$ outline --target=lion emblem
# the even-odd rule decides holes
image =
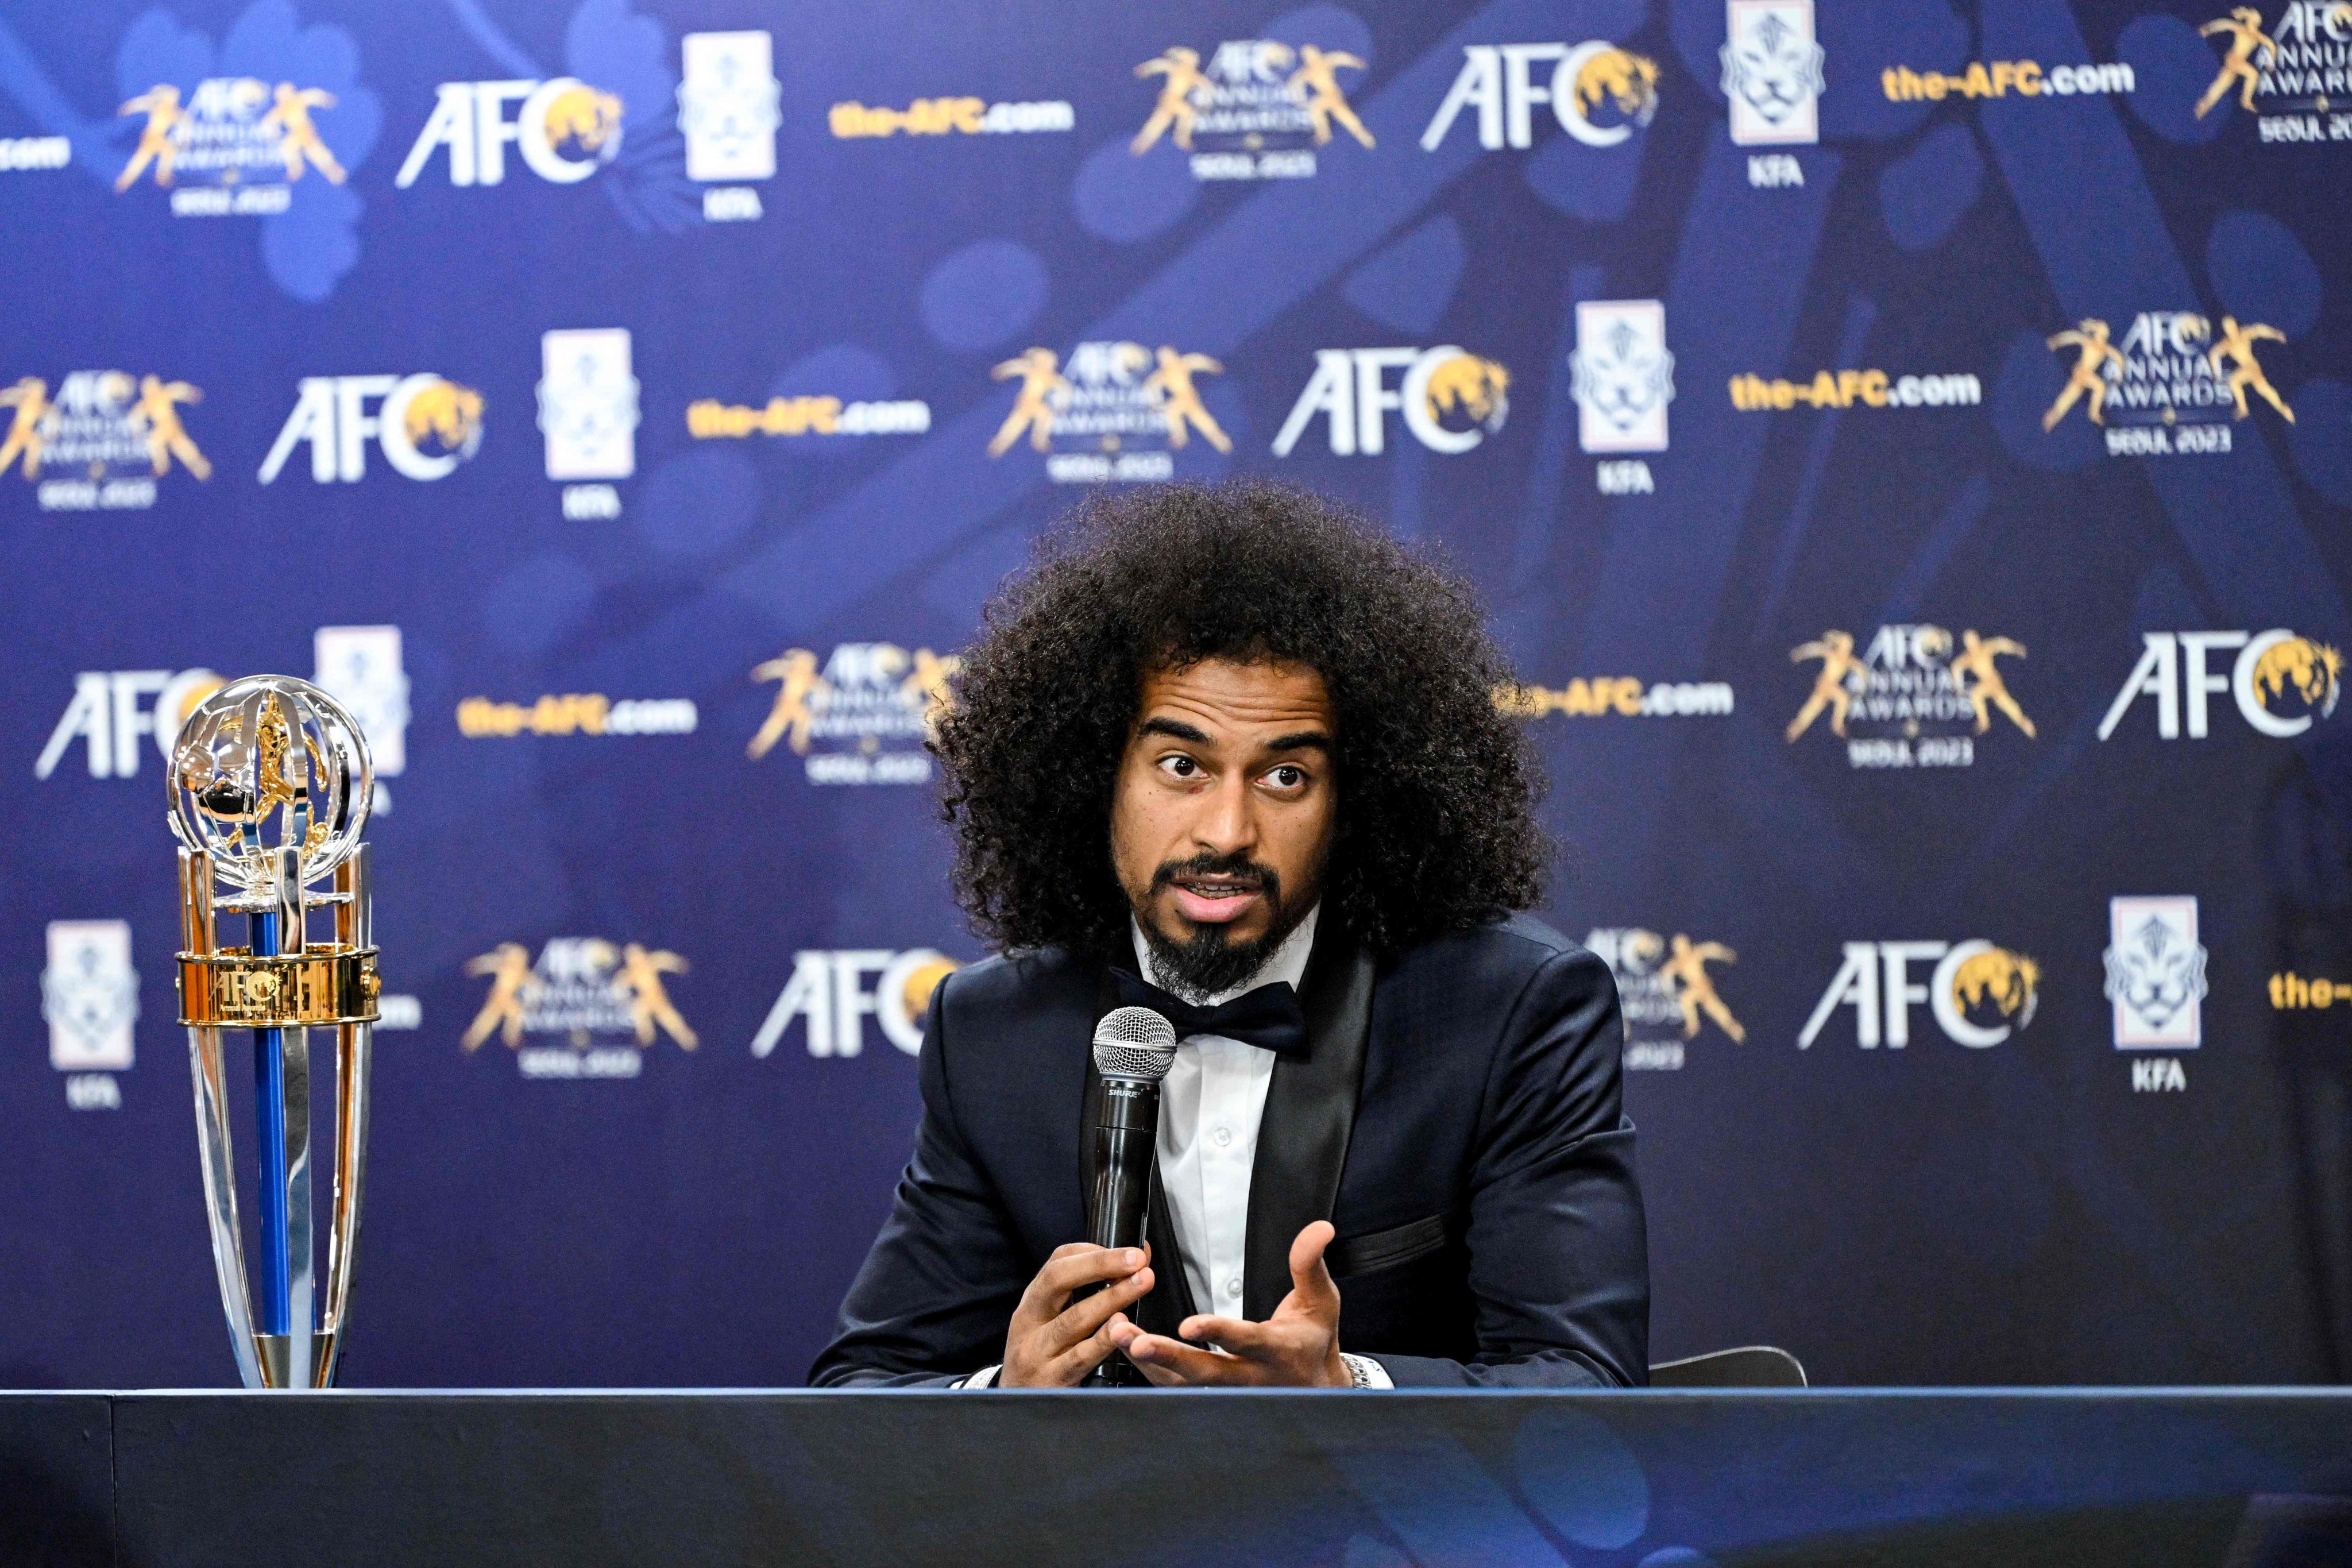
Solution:
[[[2181,1009],[2207,994],[2206,949],[2185,940],[2179,929],[2153,914],[2105,953],[2105,995],[2136,1012],[2151,1029],[2163,1029]]]
[[[1951,980],[1953,1002],[1961,1012],[1981,1014],[1988,1007],[2021,1028],[2030,1022],[2037,1000],[2038,964],[2028,957],[1997,947],[1972,954],[1958,966]]]
[[[2323,717],[2332,713],[2339,695],[2342,658],[2336,648],[2297,636],[2272,646],[2260,656],[2253,669],[2252,683],[2258,700],[2267,708],[2291,694]]]
[[[438,380],[417,393],[408,405],[404,420],[405,433],[412,445],[423,447],[429,437],[445,451],[456,451],[470,457],[479,445],[484,399],[478,391],[446,380]]]
[[[1580,344],[1572,357],[1573,394],[1580,405],[1621,430],[1630,430],[1673,396],[1673,354],[1629,322],[1620,320],[1608,324],[1591,345]]]
[[[1445,414],[1458,414],[1492,430],[1499,429],[1508,411],[1507,393],[1510,379],[1508,370],[1497,363],[1464,353],[1446,360],[1431,373],[1424,395],[1425,408],[1433,422]]]
[[[1618,49],[1608,49],[1587,60],[1576,74],[1572,89],[1572,104],[1579,114],[1588,119],[1605,100],[1612,103],[1618,111],[1636,123],[1646,126],[1656,110],[1658,68],[1654,61]]]
[[[1776,11],[1767,11],[1755,17],[1739,37],[1723,44],[1720,56],[1723,66],[1722,91],[1741,98],[1762,120],[1777,127],[1824,89],[1822,68],[1825,52],[1822,46],[1807,39]]]

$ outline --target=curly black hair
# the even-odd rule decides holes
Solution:
[[[1299,662],[1322,675],[1338,711],[1338,828],[1323,889],[1325,916],[1381,954],[1538,902],[1552,847],[1534,817],[1543,777],[1521,728],[1495,700],[1513,679],[1468,586],[1332,503],[1293,488],[1255,480],[1214,486],[1165,486],[1101,495],[1041,540],[1034,569],[998,591],[976,643],[965,652],[956,706],[940,720],[931,748],[943,763],[942,817],[956,829],[955,893],[981,936],[1012,950],[1054,945],[1106,954],[1124,945],[1130,909],[1112,867],[1108,826],[1115,777],[1135,721],[1145,673],[1214,658]]]

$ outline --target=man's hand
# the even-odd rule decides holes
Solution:
[[[1009,1326],[1003,1359],[995,1386],[1074,1386],[1112,1352],[1110,1325],[1128,1323],[1121,1310],[1144,1296],[1154,1282],[1146,1249],[1113,1249],[1075,1242],[1057,1248],[1025,1289]],[[1073,1304],[1070,1294],[1082,1286],[1108,1281],[1104,1289]]]
[[[1228,1353],[1220,1353],[1141,1331],[1121,1317],[1108,1324],[1109,1340],[1155,1384],[1165,1385],[1351,1386],[1352,1382],[1337,1339],[1341,1299],[1322,1258],[1336,1231],[1328,1222],[1318,1221],[1304,1228],[1293,1243],[1288,1260],[1295,1287],[1263,1324],[1208,1314],[1190,1317],[1178,1327],[1183,1340],[1207,1342]]]

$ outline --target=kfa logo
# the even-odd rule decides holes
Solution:
[[[74,1109],[118,1109],[121,1104],[120,1089],[109,1074],[131,1068],[134,1059],[134,1027],[140,1012],[138,975],[132,966],[129,923],[119,920],[51,921],[47,927],[47,963],[41,978],[43,1016],[48,1025],[51,1067],[68,1075],[68,1103]]]
[[[751,1044],[754,1058],[770,1056],[793,1021],[805,1018],[807,1053],[817,1058],[858,1056],[863,1048],[862,1019],[873,1016],[889,1043],[907,1055],[919,1054],[924,1018],[937,986],[960,965],[933,948],[909,950],[808,950],[796,952],[793,973]]]
[[[634,474],[634,432],[639,421],[639,384],[633,374],[631,335],[626,329],[553,330],[542,334],[542,377],[537,387],[539,426],[544,435],[546,477],[557,480],[625,479]]]
[[[689,33],[681,37],[682,79],[677,91],[679,129],[687,142],[687,175],[698,183],[771,179],[776,172],[775,134],[781,124],[781,84],[772,73],[772,37],[765,31]]]
[[[1274,456],[1287,456],[1317,414],[1327,415],[1328,449],[1335,456],[1380,455],[1384,449],[1385,412],[1399,410],[1408,431],[1425,447],[1447,456],[1467,452],[1501,429],[1508,414],[1509,372],[1500,363],[1448,344],[1424,350],[1411,347],[1317,350],[1317,367],[1272,445]],[[1391,371],[1402,371],[1401,381],[1391,387],[1386,380]]]
[[[79,673],[76,678],[74,694],[35,763],[36,779],[48,779],[75,738],[85,740],[88,773],[94,778],[126,778],[138,775],[142,737],[152,737],[160,754],[168,761],[181,724],[196,704],[226,682],[210,669],[197,668],[176,672],[162,669]]]
[[[1571,356],[1572,392],[1580,409],[1580,445],[1584,452],[1601,454],[1663,452],[1668,447],[1668,406],[1674,396],[1674,356],[1666,348],[1663,304],[1656,300],[1580,301],[1576,307],[1576,346]]]
[[[379,780],[372,810],[382,813],[389,805],[381,779],[400,774],[404,769],[404,732],[410,718],[410,682],[404,670],[401,631],[397,626],[320,626],[314,636],[315,683],[345,707],[367,740],[373,770]]]
[[[1534,105],[1548,102],[1559,127],[1584,145],[1604,148],[1618,145],[1653,120],[1657,107],[1658,68],[1654,60],[1596,39],[1574,45],[1549,43],[1465,46],[1465,63],[1420,140],[1425,153],[1438,149],[1465,109],[1475,110],[1479,144],[1486,151],[1529,148],[1534,135]],[[1538,80],[1538,66],[1550,66],[1549,80]]]
[[[2201,1042],[2201,1000],[2207,994],[2207,950],[2200,943],[2197,900],[2193,896],[2118,897],[2110,900],[2110,942],[2104,954],[2105,995],[2113,1005],[2113,1039],[2116,1049],[2193,1049]]]
[[[1721,86],[1729,104],[1731,141],[1737,145],[1812,144],[1819,140],[1818,100],[1825,87],[1822,72],[1825,52],[1815,40],[1813,0],[1727,0],[1727,40],[1720,51],[1723,72]]]
[[[2158,738],[2179,739],[2185,706],[2189,739],[2208,738],[2211,693],[2229,691],[2244,721],[2262,735],[2291,739],[2333,713],[2339,699],[2342,657],[2337,649],[2279,627],[2255,634],[2243,631],[2156,632],[2143,634],[2144,652],[2103,719],[2096,735],[2104,742],[2115,732],[2135,702],[2144,696],[2155,699]],[[2211,673],[2207,661],[2211,653],[2237,649],[2229,678]]]
[[[621,99],[568,76],[543,81],[507,80],[441,83],[435,108],[395,177],[396,189],[412,185],[437,150],[446,147],[449,180],[453,186],[497,185],[506,178],[506,146],[512,142],[531,172],[553,184],[569,184],[586,179],[616,157],[622,144],[624,108]],[[514,120],[506,118],[507,107],[520,101]]]
[[[1811,1047],[1838,1006],[1852,1005],[1859,1047],[1901,1048],[1909,1043],[1911,1007],[1925,1001],[1944,1036],[1962,1046],[1979,1049],[1996,1047],[2030,1024],[2037,1004],[2038,964],[2030,958],[1979,939],[1953,943],[1938,941],[1847,942],[1843,946],[1843,961],[1800,1035],[1799,1048]],[[1937,961],[1929,981],[1924,987],[1911,980],[1911,964]]]
[[[372,437],[391,468],[410,479],[441,479],[479,449],[484,403],[480,392],[428,372],[400,377],[388,374],[306,377],[299,383],[298,400],[257,473],[260,484],[274,483],[297,445],[310,442],[310,472],[315,482],[356,482],[365,476],[367,448]]]

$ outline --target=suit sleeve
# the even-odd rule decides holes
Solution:
[[[810,1384],[817,1387],[946,1385],[1001,1360],[1009,1319],[1033,1272],[993,1184],[970,1151],[957,1122],[950,1089],[947,1014],[953,976],[934,991],[918,1067],[923,1110],[912,1155],[897,1186],[892,1212],[845,1296],[834,1338],[811,1368]]]
[[[1633,1163],[1634,1130],[1622,1111],[1621,1021],[1613,978],[1601,960],[1580,950],[1556,954],[1532,977],[1510,1015],[1486,1087],[1471,1179],[1466,1238],[1478,1350],[1471,1361],[1379,1354],[1396,1385],[1574,1386],[1622,1387],[1646,1384],[1649,1293],[1646,1225]]]

